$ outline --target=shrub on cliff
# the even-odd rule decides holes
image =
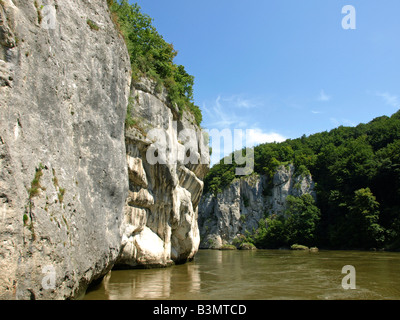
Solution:
[[[314,235],[319,246],[335,248],[382,246],[393,249],[400,247],[400,110],[390,117],[385,116],[374,119],[366,124],[360,124],[354,127],[339,127],[333,130],[293,139],[289,139],[281,143],[267,143],[254,147],[254,171],[267,177],[267,184],[272,184],[272,178],[278,164],[293,163],[296,169],[295,175],[302,176],[312,175],[313,180],[316,184],[317,200],[316,206],[321,211],[319,228]],[[236,165],[225,165],[221,163],[211,169],[205,179],[205,190],[217,193],[230,183],[223,177],[235,178],[226,171],[234,173]],[[269,185],[263,191],[264,196],[269,196]],[[372,199],[379,204],[379,208],[374,208]],[[368,200],[371,207],[365,205],[364,201]],[[362,225],[363,231],[357,230]]]
[[[193,93],[194,77],[188,74],[182,65],[176,65],[173,61],[177,54],[172,44],[167,43],[152,24],[152,18],[146,14],[142,13],[139,5],[135,3],[129,4],[128,0],[107,0],[112,16],[113,20],[117,25],[125,39],[126,44],[130,55],[134,78],[139,79],[142,75],[151,78],[161,85],[165,86],[168,92],[168,97],[171,103],[176,104],[181,112],[186,109],[193,114],[198,125],[200,125],[202,118],[200,108],[193,103]]]

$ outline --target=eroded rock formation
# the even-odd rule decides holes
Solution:
[[[190,260],[197,252],[200,240],[197,222],[197,210],[203,187],[202,180],[208,169],[208,147],[203,147],[202,136],[190,113],[176,109],[167,102],[167,92],[146,79],[133,83],[129,55],[124,41],[111,19],[106,0],[88,1],[51,0],[47,1],[1,0],[0,5],[0,285],[0,299],[67,299],[80,297],[92,282],[100,279],[116,265],[123,267],[165,266]],[[155,163],[148,162],[147,151],[154,147],[154,139],[147,133],[157,128],[166,132],[168,138],[167,149],[176,150],[180,157],[177,162]],[[137,122],[131,129],[124,131],[128,103],[133,107],[131,114]],[[202,159],[201,163],[185,162],[185,157]],[[194,141],[193,150],[185,147],[187,140]],[[184,131],[194,132],[195,139],[188,138]]]
[[[208,147],[198,126],[194,124],[194,117],[189,113],[184,111],[182,116],[168,103],[166,92],[157,93],[156,84],[144,78],[141,82],[133,84],[131,95],[132,110],[131,115],[136,124],[126,132],[127,159],[129,176],[129,195],[125,209],[125,219],[122,227],[123,239],[123,248],[120,259],[117,265],[122,268],[138,267],[166,266],[172,263],[181,263],[193,258],[199,247],[200,239],[197,221],[198,215],[198,206],[203,188],[203,179],[208,170],[209,157],[208,152]],[[154,139],[150,136],[153,131],[165,139],[165,151],[153,149]],[[159,159],[166,159],[165,164],[160,161],[153,163],[151,157],[158,153],[165,153],[166,158],[157,155]],[[188,148],[183,140],[190,137],[195,142],[192,148]]]
[[[241,234],[245,234],[246,229],[250,233],[258,228],[259,221],[266,216],[272,214],[284,215],[286,208],[286,199],[288,195],[296,196],[300,196],[307,193],[316,196],[314,190],[314,183],[310,175],[304,176],[295,176],[295,169],[293,165],[282,166],[278,169],[273,178],[272,184],[269,184],[265,176],[253,175],[234,180],[231,185],[226,188],[216,196],[209,193],[204,195],[201,200],[199,207],[199,225],[201,236],[201,248],[219,248],[226,244],[231,244],[236,237]]]
[[[0,242],[0,299],[62,299],[79,297],[90,283],[106,274],[113,266],[120,252],[121,240],[120,230],[128,189],[128,178],[125,153],[124,124],[131,79],[131,67],[125,43],[112,22],[106,1],[73,1],[65,0],[49,1],[1,0],[0,5]],[[54,24],[44,26],[47,18],[44,5],[50,5],[54,11]],[[89,19],[99,27],[94,30],[88,24]]]

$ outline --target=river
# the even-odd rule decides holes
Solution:
[[[273,250],[235,251],[200,250],[192,262],[162,269],[112,270],[96,288],[90,290],[85,296],[84,300],[139,300],[143,299],[168,300],[216,300],[303,299],[309,300],[344,299],[348,300],[352,299],[363,300],[400,299],[400,253],[351,251],[320,251],[316,253],[306,251]],[[348,264],[355,268],[353,282],[357,288],[344,290],[341,280],[347,275],[342,273],[342,268]]]

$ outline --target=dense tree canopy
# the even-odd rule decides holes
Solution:
[[[311,173],[316,184],[317,198],[316,206],[321,215],[312,214],[311,222],[316,226],[312,233],[315,245],[337,248],[368,248],[373,247],[400,248],[400,111],[389,117],[385,116],[377,118],[366,124],[361,124],[355,127],[339,127],[328,132],[323,132],[279,143],[267,143],[255,147],[255,172],[271,178],[279,164],[293,163],[298,174]],[[205,191],[218,193],[235,178],[235,164],[226,165],[221,162],[212,168],[205,180]],[[286,227],[287,222],[268,217],[266,221],[262,221],[259,232],[265,232],[264,237],[258,236],[258,243],[264,238],[264,245],[288,242],[279,230],[285,230],[287,236],[293,236],[294,228],[291,232]],[[300,229],[310,230],[309,226],[299,226]],[[264,227],[270,224],[270,231]]]

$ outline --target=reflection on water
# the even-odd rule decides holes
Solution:
[[[400,254],[383,252],[331,251],[322,251],[315,253],[296,251],[265,250],[247,251],[226,251],[200,250],[193,262],[164,269],[155,269],[112,271],[98,287],[86,294],[85,299],[122,299],[126,300],[137,299],[170,299],[179,300],[190,299],[194,300],[211,299],[239,300],[254,299],[400,299]],[[341,271],[344,265],[353,265],[356,270],[356,290],[344,290],[341,285],[344,275]]]

